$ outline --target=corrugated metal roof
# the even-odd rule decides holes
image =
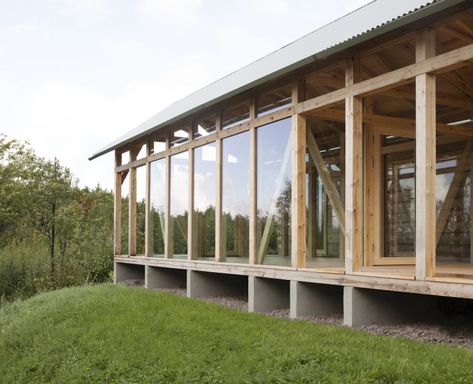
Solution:
[[[301,67],[309,63],[399,27],[467,0],[376,0],[308,34],[272,53],[242,68],[172,104],[123,136],[114,141],[91,156],[91,160],[193,113],[244,91],[262,83]]]

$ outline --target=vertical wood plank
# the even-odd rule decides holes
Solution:
[[[434,74],[423,74],[416,77],[416,244],[415,248],[416,258],[416,280],[424,280],[433,275],[435,271],[436,220],[435,199],[436,153],[436,79]],[[416,33],[416,61],[420,62],[435,55],[435,35],[433,30],[424,29]]]
[[[196,217],[194,211],[194,196],[195,192],[194,167],[194,155],[195,157],[194,149],[190,148],[188,151],[188,202],[187,235],[187,256],[188,260],[196,260],[198,257],[198,253],[196,250],[197,243],[197,239],[203,242],[203,238],[197,237],[197,233],[195,231],[197,222]],[[193,140],[193,128],[192,123],[189,132],[189,141]]]
[[[136,246],[136,219],[137,197],[137,190],[136,179],[137,171],[134,167],[130,169],[129,176],[129,237],[129,241],[128,246],[129,250],[128,255],[131,256],[136,256],[137,249]],[[135,161],[137,157],[138,150],[130,150],[130,161]]]
[[[114,196],[114,256],[121,255],[121,230],[122,232],[121,223],[121,193],[122,177],[121,173],[115,173]],[[121,165],[121,153],[115,150],[115,166]]]
[[[345,147],[345,215],[346,225],[345,248],[345,272],[348,274],[361,270],[363,251],[363,182],[363,141],[362,118],[362,98],[350,96],[345,99],[346,120]],[[357,59],[348,59],[346,62],[346,86],[352,85],[359,80],[359,63]]]
[[[145,202],[145,257],[153,257],[153,222],[151,216],[151,164],[148,160],[146,163],[146,179]],[[146,143],[147,157],[152,154],[152,142]]]
[[[215,260],[218,262],[222,262],[226,261],[226,253],[223,248],[227,246],[224,242],[224,233],[225,229],[222,224],[222,139],[218,138],[216,141],[216,196],[215,219]],[[218,115],[216,126],[217,131],[220,131],[221,127],[220,115]]]
[[[171,199],[170,200],[171,184],[171,159],[168,154],[165,159],[166,159],[165,190],[165,251],[165,258],[172,258],[173,254],[173,226],[171,221],[171,217],[170,213],[171,209],[170,205]],[[169,136],[166,140],[166,148],[169,149],[170,145]]]
[[[292,180],[291,203],[291,259],[293,267],[301,268],[305,266],[306,256],[306,197],[306,181],[305,183],[306,167],[305,157],[306,151],[306,118],[298,114],[294,114],[292,120]]]
[[[250,181],[250,201],[249,234],[249,264],[257,264],[257,228],[256,224],[257,218],[257,163],[256,165],[257,157],[257,141],[256,128],[252,127],[249,131],[250,139],[250,169],[249,173]]]

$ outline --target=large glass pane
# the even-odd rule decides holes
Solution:
[[[171,236],[170,253],[175,258],[187,258],[187,254],[188,250],[187,245],[188,202],[188,152],[186,151],[170,157],[171,165],[171,180],[170,203],[170,226]]]
[[[345,138],[343,123],[328,122],[321,120],[309,119],[307,125],[308,133],[313,139],[307,141],[306,190],[307,224],[307,253],[306,266],[317,268],[343,266],[344,247],[343,242],[344,238],[337,215],[343,214],[344,200],[343,188],[344,182],[344,155],[342,149]],[[329,178],[324,179],[320,176],[319,169],[325,169]],[[334,203],[326,192],[330,190],[334,192],[332,196]],[[334,206],[340,207],[338,214]]]
[[[471,169],[472,165],[473,143],[468,140],[457,140],[453,142],[441,143],[442,138],[438,136],[437,155],[436,186],[436,210],[437,214],[436,259],[438,266],[438,272],[456,275],[473,273],[471,266],[473,259],[471,221],[473,207],[471,203],[472,191]]]
[[[136,198],[136,255],[145,255],[145,222],[146,200],[146,166],[142,166],[136,169],[136,189],[137,193]]]
[[[394,151],[384,156],[384,181],[383,185],[384,189],[384,257],[409,257],[415,255],[415,148],[407,150]]]
[[[262,264],[281,265],[291,265],[290,251],[291,177],[291,119],[285,119],[257,128],[257,262]]]
[[[152,235],[152,255],[156,257],[164,257],[165,221],[166,184],[166,159],[161,159],[151,163],[150,198],[150,224],[152,227],[151,231]]]
[[[223,252],[227,262],[231,262],[248,263],[249,257],[249,213],[250,191],[249,172],[250,168],[249,159],[249,134],[246,132],[241,134],[230,137],[222,141],[222,236]]]
[[[129,220],[128,221],[129,216],[129,181],[128,172],[122,172],[121,198],[121,255],[128,255],[129,251],[128,246]]]
[[[194,244],[193,246],[194,258],[214,260],[215,254],[215,217],[216,195],[216,145],[214,142],[194,149],[194,214],[193,218],[194,222]]]

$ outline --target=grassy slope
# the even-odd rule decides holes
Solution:
[[[283,320],[231,310],[215,305],[142,289],[108,285],[69,289],[39,295],[29,300],[5,307],[0,312],[0,383],[171,383],[175,382],[204,383],[252,382],[259,383],[313,382],[322,383],[432,383],[473,382],[473,351],[427,344],[400,339],[390,339],[337,327],[317,325],[305,322]]]

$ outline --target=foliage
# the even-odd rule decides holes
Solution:
[[[309,322],[284,320],[232,310],[216,305],[149,290],[107,284],[89,287],[66,289],[36,296],[28,301],[11,304],[0,310],[0,376],[3,383],[271,383],[473,383],[473,351],[465,349],[366,334],[362,332],[335,326],[317,325]]]
[[[113,195],[99,187],[93,190],[79,188],[69,169],[62,166],[57,159],[49,160],[39,157],[29,145],[0,135],[0,301],[29,296],[39,291],[80,284],[87,282],[103,282],[109,279],[112,268],[111,248],[113,229]]]

